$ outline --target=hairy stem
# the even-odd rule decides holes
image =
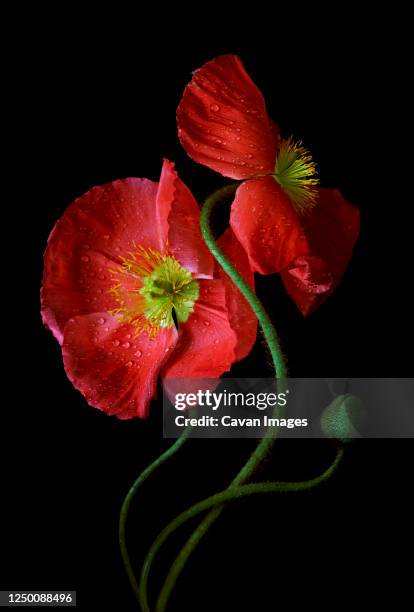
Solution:
[[[186,522],[201,513],[213,507],[218,506],[226,502],[232,501],[256,494],[284,492],[298,492],[310,489],[318,485],[332,476],[339,464],[343,456],[344,452],[343,448],[339,448],[334,460],[328,468],[320,475],[310,480],[299,482],[268,482],[247,484],[230,487],[223,491],[213,495],[195,504],[179,515],[165,527],[155,540],[148,553],[144,563],[140,581],[140,591],[143,593],[147,591],[147,583],[149,574],[153,561],[162,545],[174,531]],[[148,604],[146,603],[142,610],[149,612]]]
[[[178,439],[174,443],[174,444],[163,453],[140,474],[131,487],[125,498],[121,509],[119,521],[119,543],[123,562],[130,584],[139,603],[140,597],[138,584],[131,566],[130,558],[126,544],[126,524],[131,503],[138,489],[149,477],[156,469],[175,454],[181,447],[189,435],[191,428],[186,428]]]

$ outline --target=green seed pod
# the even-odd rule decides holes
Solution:
[[[343,442],[351,441],[352,439],[361,437],[360,431],[365,421],[366,413],[363,403],[357,396],[347,394],[337,396],[334,401],[326,407],[321,416],[320,422],[322,431],[327,437],[337,439]]]

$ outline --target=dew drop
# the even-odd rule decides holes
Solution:
[[[131,344],[131,343],[127,341],[128,342],[124,342],[122,345],[122,347],[126,349],[130,348]]]
[[[101,317],[97,319],[97,322],[99,325],[103,325],[105,323],[105,319],[102,317]]]
[[[90,260],[89,256],[85,255],[84,255],[82,256],[81,257],[81,261],[85,262],[86,263],[90,261]]]
[[[216,112],[218,112],[220,109],[219,105],[215,104],[214,104],[210,105],[210,107],[211,111]]]
[[[113,343],[114,346],[118,346],[120,345],[120,341],[118,340],[114,340]]]

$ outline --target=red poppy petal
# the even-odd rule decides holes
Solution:
[[[178,261],[197,278],[212,278],[214,270],[214,261],[202,238],[199,221],[200,217],[200,211],[198,205],[191,192],[179,178],[177,173],[174,169],[174,164],[164,161],[157,199],[170,201],[170,210],[168,218],[168,248]]]
[[[109,292],[113,284],[109,267],[116,268],[116,264],[103,254],[94,250],[82,248],[61,240],[49,244],[45,260],[44,279],[41,291],[42,316],[45,326],[51,330],[61,345],[64,326],[70,318],[91,312],[97,312],[108,311],[117,307],[117,303],[113,295]]]
[[[44,272],[42,294],[42,313],[45,324],[51,329],[58,340],[62,341],[63,328],[70,317],[107,310],[115,306],[107,291],[111,286],[108,268],[116,266],[122,256],[127,256],[138,244],[146,248],[150,247],[160,249],[167,239],[160,231],[162,214],[157,206],[157,184],[147,180],[131,178],[110,183],[92,189],[71,204],[51,232],[44,258]]]
[[[283,272],[282,277],[288,292],[294,300],[302,313],[306,316],[322,303],[327,296],[331,293],[341,280],[352,254],[352,250],[359,233],[359,211],[344,200],[340,192],[334,189],[320,189],[318,204],[304,220],[307,235],[311,250],[312,256],[298,258],[289,270]]]
[[[217,265],[218,275],[224,284],[226,293],[226,301],[230,325],[235,332],[237,337],[237,342],[235,350],[236,361],[239,361],[249,354],[255,342],[257,333],[257,319],[250,306],[239,290],[230,278],[221,267]],[[218,244],[226,256],[233,264],[252,289],[254,289],[254,275],[250,267],[248,258],[242,246],[235,236],[231,228],[228,228],[218,241]]]
[[[305,317],[318,307],[331,292],[333,288],[333,278],[325,263],[321,258],[314,256],[302,256],[297,258],[293,267],[288,270],[281,273],[283,281],[288,292]]]
[[[240,59],[234,55],[223,55],[209,62],[193,73],[192,81],[187,85],[177,111],[177,118],[179,138],[188,155],[196,161],[226,176],[239,179],[273,171],[280,137],[268,117],[263,96],[246,72]]]
[[[347,202],[337,189],[320,189],[318,203],[305,220],[305,228],[312,254],[322,257],[326,262],[334,278],[334,284],[337,284],[345,271],[352,254],[352,250],[359,234],[360,224],[360,217],[359,210]]]
[[[245,181],[238,189],[231,209],[230,224],[237,238],[247,252],[252,269],[262,274],[268,274],[278,272],[289,266],[298,256],[308,254],[309,248],[301,221],[292,204],[291,200],[278,184],[271,176]]]
[[[143,418],[148,415],[149,404],[155,393],[158,373],[168,358],[177,340],[176,328],[161,330],[153,341],[145,334],[134,337],[134,328],[129,325],[119,325],[117,319],[105,313],[96,313],[90,315],[73,318],[65,326],[62,350],[66,372],[73,385],[83,394],[90,405],[118,418],[125,419],[137,416]]]
[[[229,369],[235,360],[236,335],[230,325],[226,302],[225,287],[223,282],[219,280],[200,280],[200,296],[190,317],[181,327],[178,344],[163,372],[163,377],[168,380],[168,378],[216,378]]]

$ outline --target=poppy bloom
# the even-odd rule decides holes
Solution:
[[[244,180],[237,191],[231,209],[230,226],[246,251],[253,270],[262,274],[280,272],[287,290],[305,316],[310,313],[338,284],[346,268],[359,232],[359,211],[344,200],[338,190],[319,188],[315,164],[309,152],[299,143],[281,138],[279,129],[267,114],[264,98],[245,70],[240,59],[234,55],[225,55],[212,60],[194,72],[192,81],[187,85],[177,111],[178,132],[182,144],[192,159],[228,177]]]
[[[41,295],[43,320],[61,345],[66,373],[73,384],[85,397],[89,404],[119,418],[144,417],[148,414],[149,404],[155,393],[158,375],[168,387],[168,380],[176,378],[216,378],[249,353],[256,336],[256,319],[248,304],[227,276],[218,270],[201,237],[198,206],[191,193],[178,177],[171,162],[164,161],[159,184],[145,179],[130,178],[95,187],[72,203],[55,226],[50,236],[44,258],[44,274]],[[246,254],[230,229],[219,240],[223,249],[252,287],[253,278]]]

